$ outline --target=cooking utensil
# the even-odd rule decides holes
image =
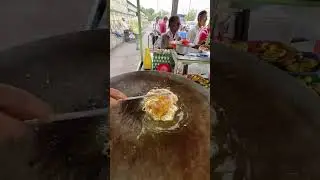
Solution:
[[[44,120],[39,119],[25,120],[24,122],[28,124],[40,124],[51,123],[60,121],[71,120],[75,120],[83,118],[89,118],[97,116],[104,116],[108,115],[108,108],[100,108],[102,109],[87,110],[89,111],[73,112],[53,115],[47,118],[48,119],[42,119]],[[120,101],[129,101],[133,100],[142,99],[146,97],[154,96],[156,95],[143,95],[141,96],[129,97]],[[157,95],[166,95],[169,93],[161,93]]]
[[[149,94],[139,96],[129,97],[125,99],[124,99],[119,100],[123,102],[124,101],[128,101],[133,100],[147,98],[145,97],[158,96],[167,95],[170,93],[160,93],[156,95],[155,94],[151,94],[147,95]]]
[[[53,115],[43,120],[39,119],[25,120],[24,122],[28,124],[36,124],[51,123],[60,121],[73,120],[84,118],[89,118],[97,116],[103,116],[101,115],[107,116],[108,114],[108,108],[100,108],[102,109],[87,110],[89,111],[73,112]],[[136,99],[139,97],[135,97]]]
[[[124,114],[114,110],[110,111],[110,137],[112,149],[110,155],[110,165],[111,179],[123,178],[124,179],[157,179],[161,177],[165,179],[183,179],[187,180],[194,179],[209,179],[210,172],[209,151],[210,116],[209,91],[203,87],[183,77],[171,73],[151,71],[139,71],[124,74],[111,78],[110,87],[118,89],[129,96],[135,96],[139,94],[144,94],[154,88],[167,88],[178,96],[178,103],[186,115],[185,119],[190,122],[185,127],[181,127],[176,131],[156,133],[153,131],[148,131],[137,139],[141,131],[141,119],[145,114],[140,107],[140,111],[134,111]],[[192,171],[185,171],[186,168],[197,167],[197,164],[202,164],[203,169],[193,168]],[[128,167],[125,171],[119,167],[126,164]],[[189,158],[194,152],[200,156],[191,156],[194,158]],[[135,159],[132,163],[128,164],[129,159]],[[139,103],[134,106],[139,108]],[[123,154],[126,154],[126,158],[123,158]],[[156,170],[161,168],[161,172]],[[146,168],[148,172],[145,172]]]

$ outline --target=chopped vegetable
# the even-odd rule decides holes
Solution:
[[[209,79],[205,78],[200,75],[196,74],[190,74],[186,76],[188,77],[186,78],[190,79],[195,82],[207,88],[211,87],[210,86],[210,82]]]

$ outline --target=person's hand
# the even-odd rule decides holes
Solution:
[[[0,141],[7,138],[14,137],[13,138],[22,136],[27,128],[27,126],[21,121],[37,118],[41,119],[49,116],[52,112],[50,106],[44,102],[33,95],[25,91],[8,85],[0,84]]]
[[[110,106],[113,107],[117,106],[118,105],[120,100],[125,99],[128,97],[125,94],[118,90],[113,88],[110,88]]]

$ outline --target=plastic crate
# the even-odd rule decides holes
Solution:
[[[170,68],[173,69],[175,68],[175,62],[171,53],[172,52],[166,52],[158,51],[153,53],[152,65],[152,69],[155,70],[156,70],[157,66],[160,64],[168,64],[172,67]]]

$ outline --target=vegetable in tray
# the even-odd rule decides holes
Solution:
[[[210,82],[208,78],[205,78],[198,74],[188,74],[187,77],[189,79],[207,88],[210,88]]]

